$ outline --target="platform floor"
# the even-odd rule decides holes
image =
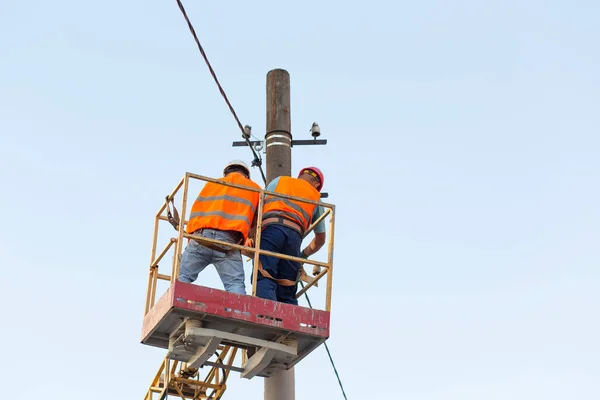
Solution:
[[[255,347],[257,340],[274,341],[284,337],[297,339],[297,354],[285,357],[285,361],[275,358],[272,363],[284,364],[285,369],[291,368],[326,340],[329,336],[329,312],[281,303],[245,295],[239,295],[216,289],[175,281],[144,318],[141,343],[161,348],[169,349],[169,336],[181,334],[183,322],[187,319],[201,320],[202,324],[201,332],[210,332],[224,338],[221,343],[243,348]],[[272,375],[273,369],[268,366],[257,375],[266,377]],[[171,357],[187,362],[185,355]]]

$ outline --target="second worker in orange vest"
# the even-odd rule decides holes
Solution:
[[[213,183],[207,182],[192,207],[189,221],[186,228],[187,233],[237,244],[242,244],[248,237],[250,231],[253,227],[259,200],[259,192],[250,191]],[[241,254],[239,250],[224,251],[216,245],[201,244],[191,239],[182,255],[179,275],[178,279],[183,282],[190,283],[196,280],[200,272],[210,264],[214,265],[227,291],[239,294],[246,294],[244,271]],[[225,167],[222,181],[261,190],[259,185],[250,180],[250,172],[248,166],[242,161],[236,160],[231,162]]]
[[[306,258],[315,253],[324,245],[326,238],[326,229],[323,220],[318,223],[314,230],[315,236],[309,245],[301,251],[303,236],[313,221],[320,217],[323,212],[323,207],[308,203],[271,196],[265,196],[262,220],[263,229],[261,233],[260,245],[261,249],[293,256]],[[264,255],[259,255],[260,264],[257,279],[257,296],[263,298],[296,305],[297,281],[300,275],[301,263]],[[277,177],[267,186],[266,190],[318,202],[324,179],[322,172],[317,167],[309,167],[301,170],[298,178],[283,176]]]

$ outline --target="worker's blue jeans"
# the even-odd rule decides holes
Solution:
[[[194,282],[197,278],[199,273],[205,269],[210,264],[214,265],[221,279],[226,291],[239,294],[245,294],[244,271],[242,259],[240,251],[234,250],[227,254],[206,247],[191,239],[182,255],[180,267],[179,280],[183,282],[190,283]],[[194,233],[197,235],[213,239],[225,241],[231,243],[236,243],[235,239],[229,232],[212,229],[202,229],[200,234]]]
[[[296,231],[286,226],[275,224],[269,224],[261,231],[260,248],[262,249],[284,254],[299,257],[302,240],[301,235]],[[295,296],[297,291],[297,284],[293,286],[282,286],[270,279],[265,277],[259,272],[257,278],[257,297],[297,305],[298,302]],[[264,255],[260,255],[260,261],[264,270],[266,270],[274,279],[286,279],[296,281],[300,268],[300,263]]]

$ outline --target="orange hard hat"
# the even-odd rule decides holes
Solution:
[[[298,177],[300,177],[302,174],[307,173],[311,175],[316,178],[320,183],[318,190],[321,191],[323,187],[324,183],[324,176],[322,172],[319,168],[311,166],[312,167],[307,167],[300,170]]]

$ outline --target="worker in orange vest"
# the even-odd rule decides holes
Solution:
[[[304,234],[311,224],[323,214],[323,207],[313,204],[296,201],[274,196],[266,196],[264,203],[260,249],[298,257],[306,258],[317,252],[324,244],[326,240],[326,228],[323,220],[318,223],[314,230],[315,236],[308,246],[301,250]],[[257,296],[263,298],[296,305],[298,304],[296,297],[297,283],[300,276],[302,266],[300,263],[260,254],[257,281]],[[276,192],[317,202],[320,201],[320,194],[324,181],[324,174],[317,167],[308,167],[301,170],[297,178],[282,176],[276,178],[266,187],[267,191]]]
[[[247,239],[254,224],[259,200],[259,192],[250,191],[213,183],[207,182],[192,206],[190,218],[186,228],[186,233],[236,244],[243,244]],[[196,280],[200,272],[210,264],[214,265],[226,290],[233,293],[246,294],[243,264],[240,251],[211,244],[202,244],[194,240],[190,240],[182,255],[179,275],[178,279],[183,282],[190,283]],[[250,179],[250,170],[244,162],[239,160],[234,160],[227,164],[223,171],[224,176],[221,181],[257,189],[262,188]]]

